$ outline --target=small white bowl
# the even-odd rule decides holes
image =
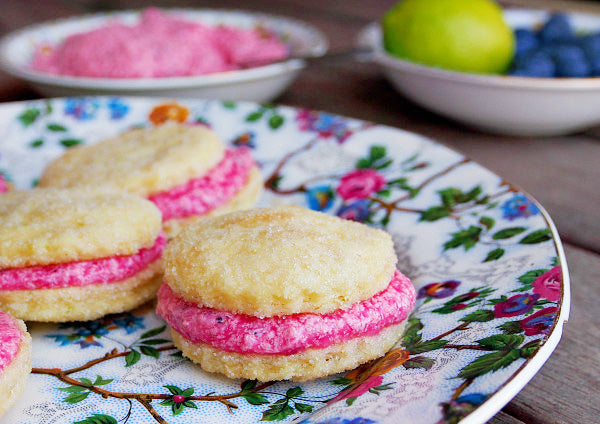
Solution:
[[[548,136],[566,134],[592,127],[600,124],[600,78],[536,78],[475,74],[451,71],[418,64],[392,56],[383,49],[380,24],[374,23],[366,27],[359,36],[359,44],[375,49],[374,59],[381,67],[384,73],[398,91],[421,106],[462,123],[492,133],[523,136]],[[505,18],[512,27],[534,27],[546,21],[550,12],[521,9],[510,9],[505,11]],[[568,15],[576,28],[583,31],[600,31],[600,16],[573,13]]]
[[[105,25],[108,20],[116,19],[129,24],[137,23],[140,15],[139,11],[120,12],[96,14],[58,20],[30,26],[6,36],[0,43],[0,62],[7,72],[29,82],[34,89],[47,96],[72,96],[101,94],[215,98],[230,100],[245,100],[263,102],[271,100],[283,92],[293,81],[305,64],[303,60],[293,59],[253,68],[194,76],[155,78],[133,78],[123,79],[79,77],[57,75],[31,70],[30,66],[35,46],[41,43],[57,44],[67,36],[75,33],[87,31]],[[188,20],[212,24],[223,24],[245,28],[251,28],[259,25],[274,31],[291,49],[291,55],[323,55],[328,50],[328,41],[322,33],[312,26],[298,20],[272,15],[242,11],[202,9],[167,9],[167,11],[181,14]]]

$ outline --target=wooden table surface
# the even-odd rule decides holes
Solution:
[[[571,276],[572,302],[571,316],[560,344],[550,359],[528,385],[498,414],[492,419],[491,423],[600,423],[600,368],[597,364],[600,347],[600,193],[596,184],[600,184],[600,128],[569,136],[537,138],[517,138],[484,134],[459,125],[426,111],[403,98],[389,86],[373,65],[344,62],[325,65],[316,65],[306,70],[277,103],[318,109],[398,127],[428,136],[466,154],[528,192],[541,202],[552,216],[564,243]],[[173,7],[177,6],[241,8],[287,15],[308,21],[324,32],[329,38],[332,50],[350,47],[356,34],[365,24],[377,19],[395,0],[232,0],[180,1],[151,2],[158,6]],[[49,19],[111,9],[147,7],[150,2],[139,0],[120,1],[116,0],[40,0],[20,1],[0,0],[0,35],[29,24]],[[40,97],[23,83],[0,72],[0,101],[13,101]],[[510,0],[503,3],[584,10],[600,13],[600,5],[589,2],[550,0]]]

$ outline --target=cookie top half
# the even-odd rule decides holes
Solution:
[[[142,248],[153,245],[161,229],[161,216],[159,210],[151,202],[131,194],[111,192],[101,189],[39,189],[10,192],[0,196],[0,268],[10,268],[61,263],[102,258],[111,256],[134,254]]]
[[[82,185],[103,186],[121,189],[145,197],[171,188],[184,183],[193,178],[201,176],[220,162],[224,156],[224,147],[214,132],[203,126],[196,126],[174,123],[167,123],[156,127],[130,130],[118,136],[90,145],[79,146],[69,149],[46,168],[39,182],[40,187],[69,187]]]
[[[165,263],[165,280],[176,294],[191,302],[222,310],[264,317],[306,312],[325,313],[346,308],[355,303],[367,299],[387,287],[394,273],[397,260],[391,238],[386,232],[355,222],[294,206],[279,206],[234,213],[204,220],[189,226],[168,245],[163,256]]]

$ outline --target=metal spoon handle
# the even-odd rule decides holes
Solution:
[[[299,56],[292,56],[288,59],[296,59],[296,58],[305,60],[308,64],[332,62],[350,59],[361,61],[366,61],[370,60],[373,54],[373,50],[371,48],[363,47],[355,47],[349,49],[329,52],[320,56],[309,55]]]
[[[292,55],[275,61],[265,62],[259,61],[247,62],[242,64],[241,68],[246,69],[259,66],[285,62],[291,60],[301,60],[305,61],[307,65],[340,61],[350,59],[361,61],[367,61],[371,59],[374,52],[371,48],[363,47],[355,47],[349,49],[329,52],[319,56],[318,55],[308,54]]]

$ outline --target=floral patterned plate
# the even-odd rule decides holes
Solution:
[[[402,339],[386,356],[348,372],[307,383],[235,381],[206,373],[180,356],[151,306],[90,322],[55,325],[29,323],[34,342],[33,375],[29,378],[26,393],[1,423],[85,423],[89,424],[144,423],[244,423],[271,421],[323,424],[420,423],[483,423],[504,406],[532,377],[557,346],[569,308],[568,274],[562,246],[551,220],[537,203],[501,178],[459,154],[418,135],[396,129],[309,110],[258,104],[191,100],[178,103],[139,98],[92,97],[45,100],[0,105],[0,172],[18,188],[33,187],[46,163],[74,145],[93,142],[132,127],[153,125],[169,119],[212,127],[228,143],[251,147],[266,176],[262,205],[290,202],[384,228],[392,234],[399,257],[399,268],[411,278],[418,290],[418,301]]]

